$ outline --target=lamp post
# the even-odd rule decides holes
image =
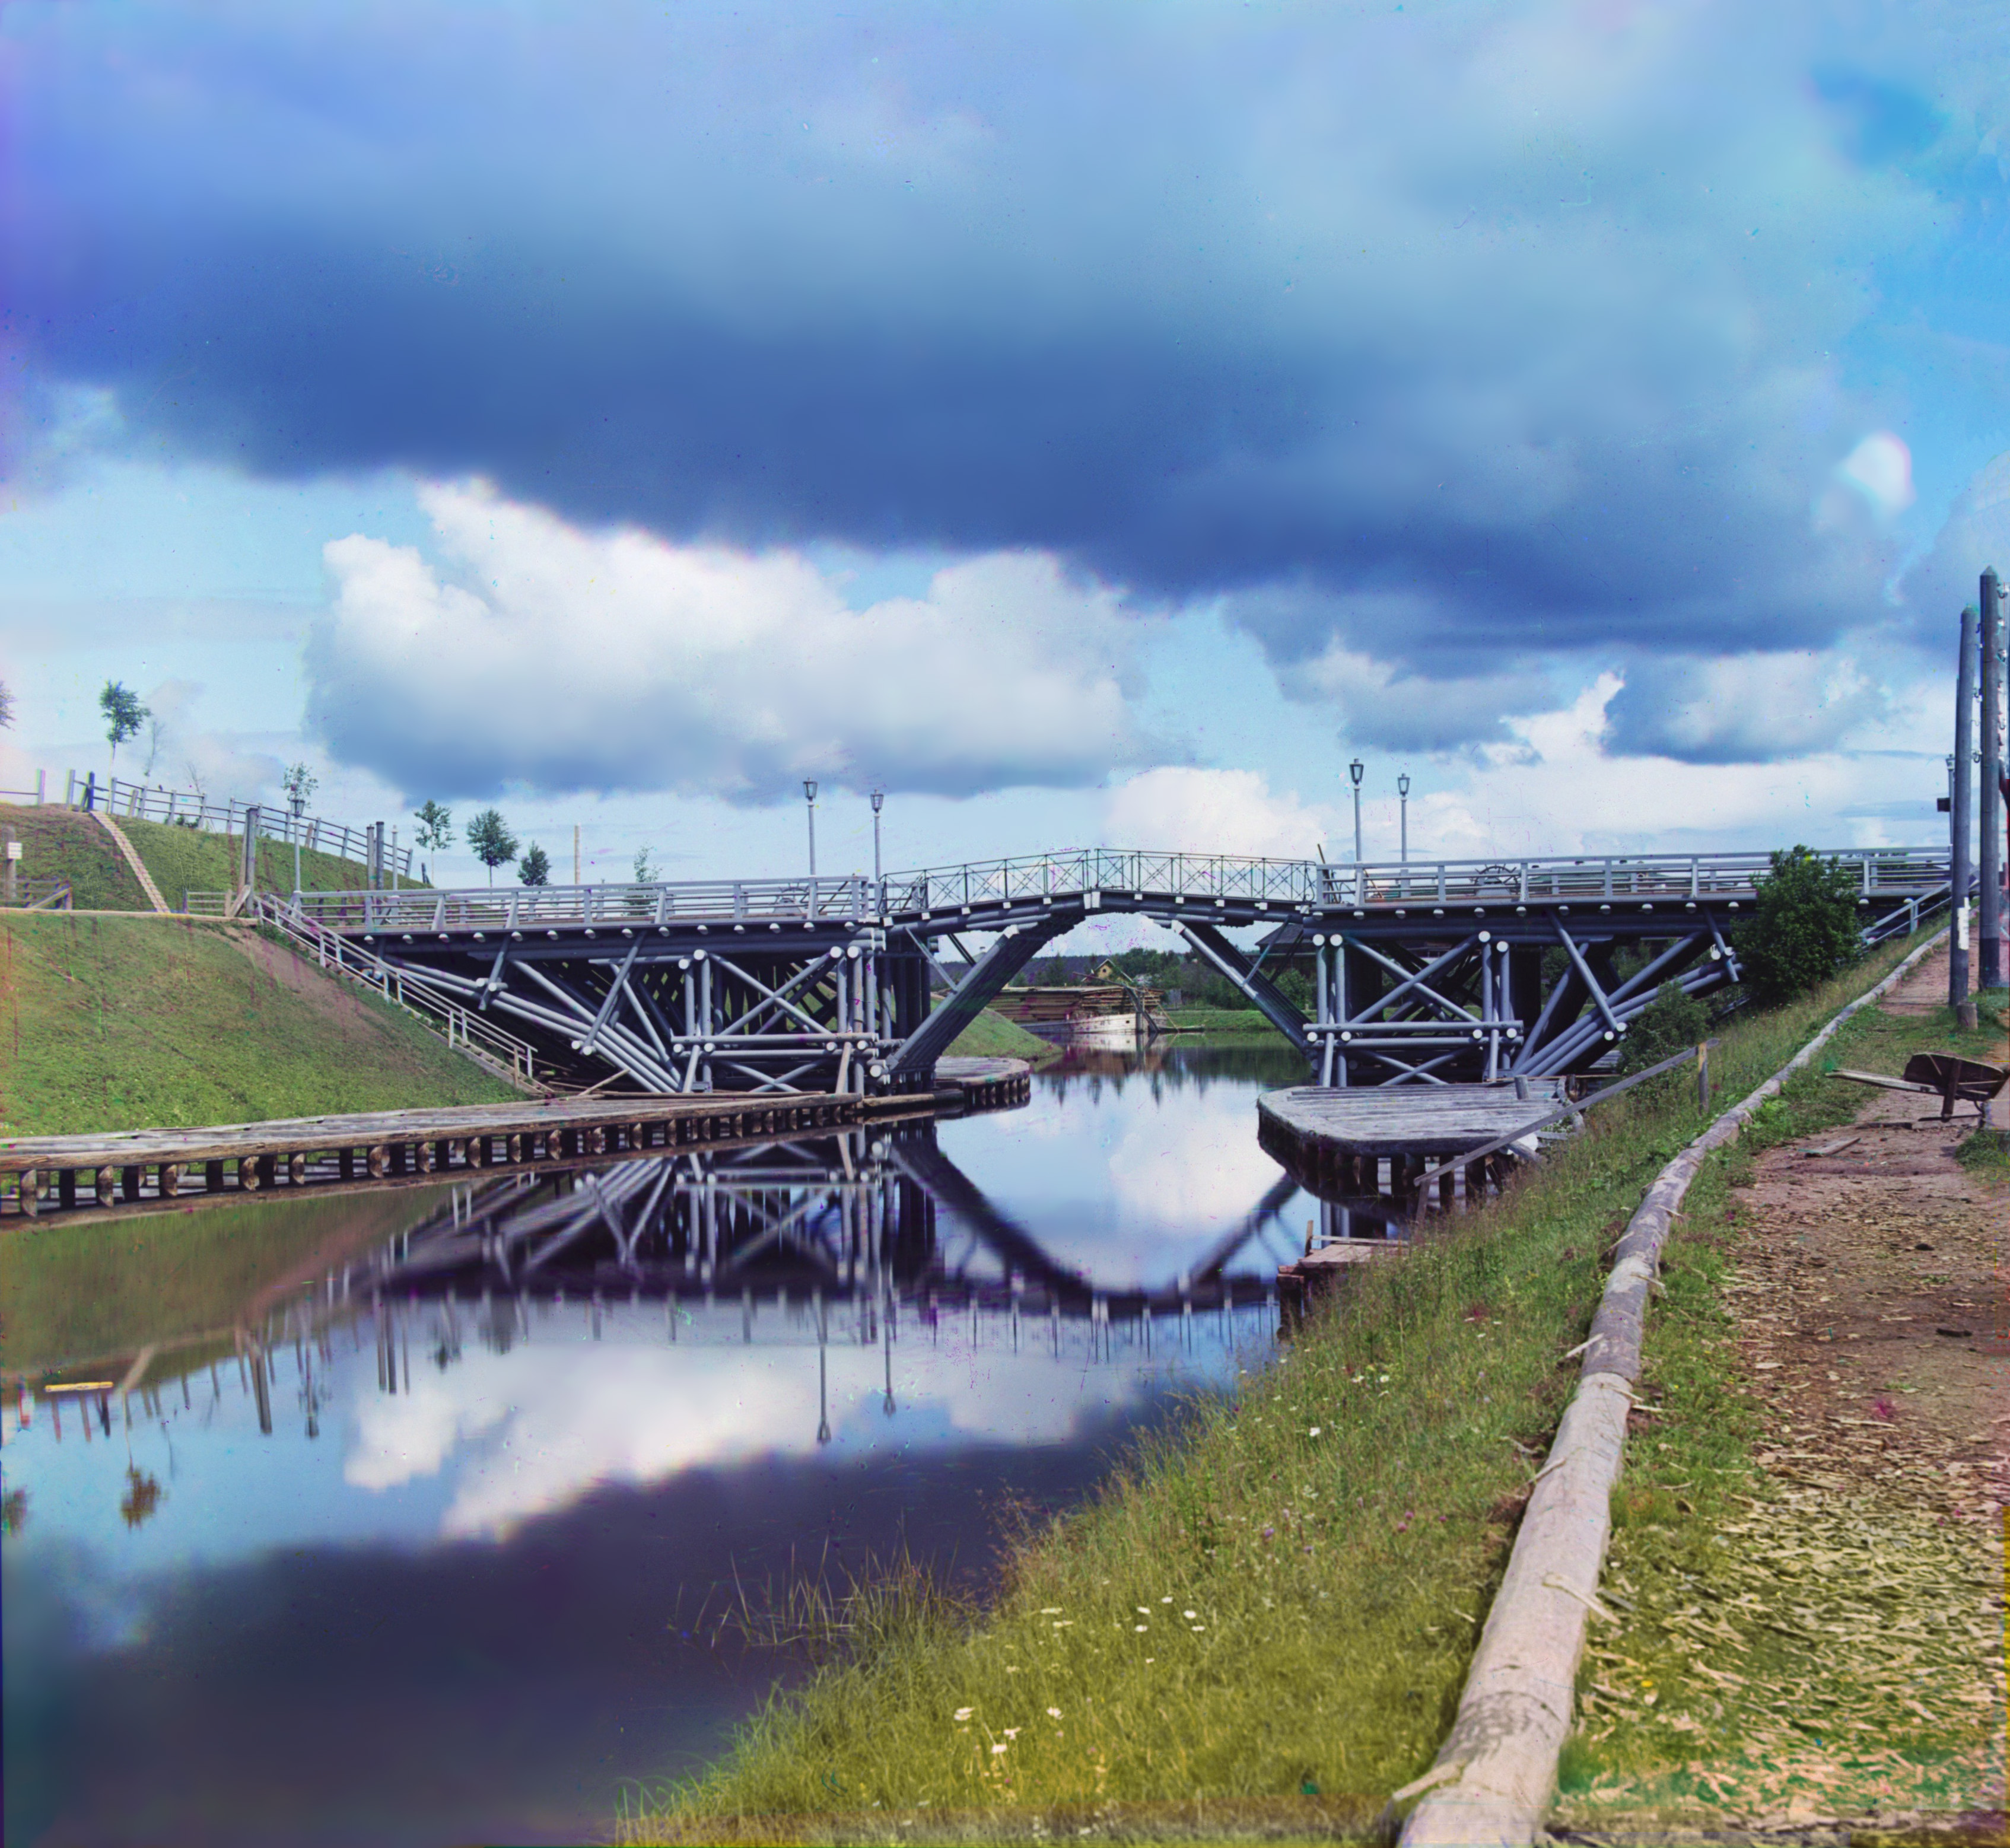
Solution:
[[[816,871],[814,809],[818,784],[815,780],[805,778],[802,783],[805,797],[808,824],[808,869],[811,878],[814,880]]]
[[[875,787],[871,791],[869,798],[874,819],[875,885],[876,888],[882,880],[881,814],[884,800],[884,789]]]
[[[1348,769],[1353,791],[1355,858],[1357,869],[1363,863],[1363,853],[1361,806],[1361,790],[1365,767],[1361,759],[1356,757],[1349,763]]]
[[[1400,862],[1406,866],[1408,858],[1407,824],[1407,798],[1411,786],[1411,779],[1408,773],[1400,773],[1397,781],[1400,808]]]
[[[300,897],[302,887],[300,831],[304,806],[304,794],[297,789],[289,794],[289,806],[292,812],[293,826],[292,830],[295,873],[294,894],[297,899]]]

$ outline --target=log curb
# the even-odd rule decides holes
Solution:
[[[1527,1848],[1543,1839],[1542,1823],[1555,1793],[1559,1756],[1571,1724],[1575,1684],[1590,1616],[1610,1616],[1596,1598],[1609,1536],[1610,1502],[1623,1461],[1626,1418],[1639,1371],[1645,1316],[1665,1236],[1689,1185],[1709,1153],[1736,1139],[1746,1122],[1852,1015],[1891,989],[1948,933],[1938,931],[1872,988],[1840,1010],[1779,1071],[1719,1118],[1660,1171],[1621,1237],[1582,1361],[1579,1383],[1532,1491],[1500,1590],[1491,1604],[1454,1722],[1431,1770],[1390,1798],[1390,1834],[1397,1805],[1421,1796],[1401,1830],[1401,1848]]]

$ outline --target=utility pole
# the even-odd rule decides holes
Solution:
[[[1411,779],[1408,773],[1400,773],[1397,781],[1400,808],[1400,861],[1406,866],[1408,859],[1407,818],[1407,798],[1411,786]]]
[[[882,883],[881,814],[884,800],[883,788],[875,787],[871,791],[869,798],[873,816],[874,844],[874,879],[875,888]]]
[[[1981,672],[1980,819],[1980,954],[1977,987],[1994,990],[2005,986],[2003,878],[2005,844],[2004,836],[2004,634],[2001,583],[1993,567],[1980,575],[1980,666]]]
[[[1973,1011],[1969,1000],[1969,944],[1967,904],[1971,876],[1973,733],[1977,651],[1977,614],[1972,606],[1962,613],[1958,663],[1951,822],[1951,870],[1953,935],[1950,954],[1949,1005],[1959,1014]]]
[[[1355,860],[1357,869],[1363,863],[1363,851],[1361,801],[1361,789],[1365,766],[1357,756],[1350,762],[1348,768],[1353,790],[1355,848]]]
[[[814,814],[814,807],[818,787],[815,780],[805,778],[803,782],[808,821],[808,869],[810,879],[814,882],[816,872]]]

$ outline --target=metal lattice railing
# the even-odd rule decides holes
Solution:
[[[305,894],[304,913],[331,929],[385,933],[520,931],[558,925],[630,927],[693,920],[910,921],[953,913],[1113,896],[1120,899],[1230,903],[1262,910],[1749,898],[1770,865],[1766,853],[1549,857],[1511,861],[1447,861],[1334,865],[1307,861],[1094,848],[893,873],[875,885],[863,877]],[[1839,849],[1820,856],[1846,865],[1865,900],[1923,898],[1947,885],[1946,852],[1927,848]]]
[[[417,1018],[460,1050],[503,1075],[527,1086],[536,1086],[536,1048],[439,992],[415,974],[389,963],[298,912],[291,900],[261,894],[253,901],[257,921],[276,929],[314,958],[321,968],[344,975]]]

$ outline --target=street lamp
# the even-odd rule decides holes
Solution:
[[[1411,786],[1411,780],[1408,772],[1400,773],[1397,781],[1400,806],[1400,857],[1401,863],[1406,865],[1408,858],[1407,828],[1407,798]]]
[[[1354,826],[1355,851],[1355,858],[1357,868],[1363,862],[1363,853],[1361,808],[1361,789],[1365,767],[1361,759],[1357,757],[1349,763],[1348,769],[1353,787]]]
[[[301,824],[304,808],[304,793],[297,786],[289,793],[293,822],[292,830],[295,873],[294,894],[297,900],[302,890],[301,862]]]
[[[881,826],[880,816],[884,801],[884,789],[875,787],[871,791],[869,798],[874,817],[875,886],[880,884],[882,876]]]
[[[805,778],[803,782],[808,821],[808,863],[809,876],[814,880],[816,872],[814,813],[814,807],[818,787],[815,780]]]

